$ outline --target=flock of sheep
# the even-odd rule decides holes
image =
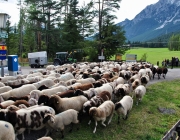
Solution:
[[[50,140],[53,138],[47,137],[50,131],[57,130],[61,130],[62,138],[64,137],[64,128],[68,125],[81,123],[83,116],[88,114],[89,118],[89,126],[93,119],[95,122],[95,127],[92,133],[96,133],[97,122],[101,121],[102,126],[106,126],[105,122],[108,117],[108,124],[110,123],[114,114],[117,114],[118,118],[118,124],[120,121],[120,117],[122,114],[123,119],[127,119],[129,113],[134,105],[133,101],[135,101],[137,106],[142,101],[143,97],[146,93],[146,86],[149,81],[154,79],[156,74],[158,75],[158,79],[163,75],[164,79],[168,71],[167,68],[160,68],[151,64],[146,62],[142,63],[132,62],[127,63],[125,62],[113,62],[106,61],[98,63],[94,62],[89,63],[87,62],[59,65],[60,66],[49,65],[44,69],[39,69],[32,71],[27,75],[18,75],[17,77],[11,76],[0,77],[0,133],[0,140],[16,140],[18,135],[22,134],[22,139],[25,140],[24,131],[37,130],[44,128],[46,128],[46,133],[44,137],[37,139],[40,140]]]

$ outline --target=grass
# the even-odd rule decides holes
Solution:
[[[176,80],[163,82],[151,85],[147,87],[147,91],[141,103],[137,106],[134,98],[134,104],[132,109],[127,120],[123,120],[121,117],[120,124],[117,124],[117,115],[115,114],[111,123],[106,127],[102,126],[100,122],[98,122],[97,130],[95,134],[93,134],[94,124],[94,120],[89,127],[88,123],[88,118],[84,118],[84,119],[80,126],[80,130],[73,130],[72,133],[68,133],[69,128],[65,126],[65,136],[64,140],[97,140],[95,139],[102,140],[160,140],[169,129],[179,120],[180,112],[180,93],[179,95],[180,88],[179,83],[180,85],[180,79]],[[160,107],[175,110],[175,114],[164,114],[160,113],[158,109]],[[60,132],[55,132],[51,137],[55,140],[59,140],[61,136]]]
[[[169,51],[168,48],[138,48],[134,49],[131,49],[127,51],[125,55],[122,56],[122,60],[125,60],[126,54],[137,54],[137,60],[140,60],[142,56],[142,55],[146,53],[147,55],[147,60],[145,60],[153,64],[157,64],[157,61],[159,61],[160,66],[161,64],[161,62],[166,59],[172,60],[171,59],[172,57],[176,57],[180,58],[180,51]],[[115,60],[115,57],[113,57],[112,60]]]

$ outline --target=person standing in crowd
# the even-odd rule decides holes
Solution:
[[[173,69],[175,57],[172,57],[171,64],[171,69]]]
[[[176,67],[178,67],[179,60],[177,56],[175,59]]]
[[[159,61],[157,61],[157,66],[159,66]]]

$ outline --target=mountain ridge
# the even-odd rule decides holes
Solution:
[[[169,33],[176,32],[180,30],[180,1],[178,0],[159,0],[157,3],[149,5],[138,14],[136,15],[134,19],[131,20],[127,19],[117,24],[118,25],[123,27],[123,28],[126,32],[125,37],[126,35],[127,40],[132,41],[141,41],[141,42],[149,40],[157,37],[164,34]]]

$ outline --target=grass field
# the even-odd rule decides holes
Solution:
[[[122,60],[126,60],[125,59],[126,54],[137,54],[137,60],[140,60],[142,56],[142,55],[146,53],[147,55],[147,60],[145,60],[153,64],[157,64],[157,62],[158,60],[161,66],[161,62],[166,59],[172,60],[170,59],[173,57],[178,57],[180,60],[180,51],[169,51],[168,48],[138,48],[136,49],[131,49],[127,51],[125,55],[122,56]],[[114,58],[111,59],[115,60],[115,56]]]
[[[134,98],[134,104],[132,109],[127,120],[120,119],[120,124],[117,124],[117,115],[114,115],[112,122],[108,125],[106,127],[102,126],[100,122],[98,122],[97,130],[95,134],[93,134],[93,130],[95,125],[93,121],[89,127],[88,123],[88,118],[84,118],[83,122],[81,123],[79,131],[74,129],[71,134],[68,132],[69,128],[67,126],[65,129],[65,136],[64,140],[121,140],[160,140],[164,135],[180,118],[180,93],[179,95],[180,88],[179,84],[180,80],[175,80],[173,81],[163,82],[151,85],[147,87],[147,92],[142,101],[137,107],[136,103]],[[176,112],[173,114],[164,114],[160,112],[158,108],[172,109]],[[55,140],[59,140],[61,135],[59,131],[50,136]],[[105,123],[107,124],[107,120]]]

